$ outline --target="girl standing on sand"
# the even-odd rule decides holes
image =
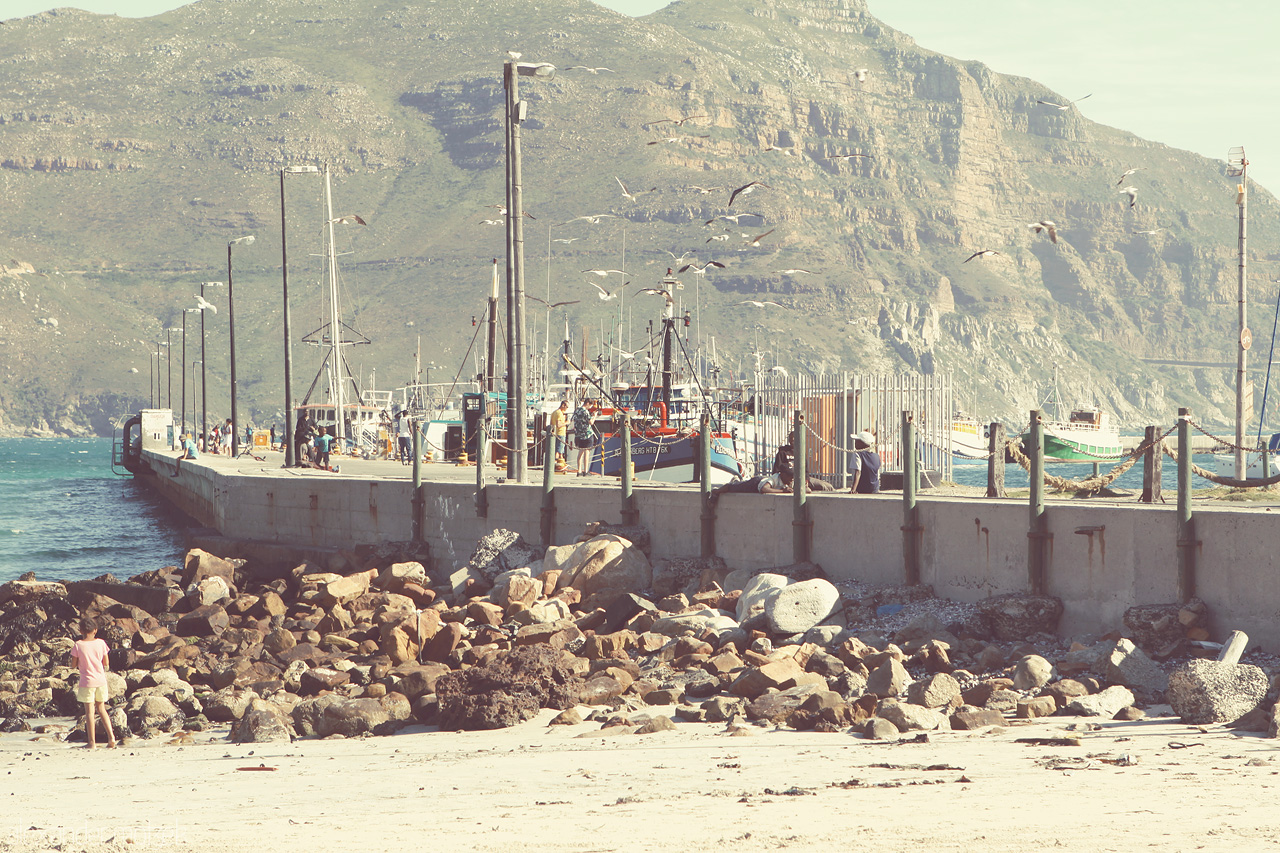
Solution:
[[[97,624],[92,618],[85,618],[80,621],[81,640],[75,642],[70,655],[79,667],[79,679],[76,692],[77,700],[85,705],[86,729],[89,750],[96,748],[95,727],[95,712],[101,717],[108,739],[108,748],[115,748],[117,744],[105,703],[108,697],[108,689],[105,674],[109,669],[108,648],[104,640],[96,638]]]

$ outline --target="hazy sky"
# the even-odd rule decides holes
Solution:
[[[963,59],[978,59],[999,72],[1034,78],[1070,99],[1093,95],[1078,105],[1084,116],[1147,138],[1221,159],[1230,147],[1243,144],[1253,165],[1250,176],[1280,191],[1280,118],[1271,97],[1280,78],[1280,56],[1273,42],[1280,31],[1280,5],[1254,0],[1218,0],[1210,5],[1196,0],[1086,0],[1054,5],[1028,0],[869,0],[873,12],[888,24],[913,36],[921,46]],[[59,4],[44,0],[0,0],[0,16],[18,17],[62,5],[135,17],[153,15],[184,4],[178,0],[68,0]],[[631,15],[647,14],[667,4],[661,0],[601,0],[603,5]]]

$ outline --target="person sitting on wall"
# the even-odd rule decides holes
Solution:
[[[761,494],[792,493],[794,480],[794,471],[790,465],[785,465],[777,472],[761,478],[757,489]]]
[[[293,438],[296,454],[296,460],[300,463],[304,456],[304,449],[311,436],[312,430],[311,421],[306,411],[298,412]]]
[[[780,445],[776,453],[772,471],[771,473],[778,473],[785,467],[793,467],[794,449],[794,431],[789,434],[785,444]]]
[[[853,482],[849,492],[859,494],[875,494],[880,492],[879,472],[881,467],[881,459],[874,449],[876,438],[870,430],[851,435],[854,439],[854,450],[849,456],[848,471],[853,477]]]
[[[180,466],[181,461],[185,459],[192,460],[198,458],[198,453],[196,444],[191,434],[186,433],[181,436],[181,448],[182,452],[177,458],[175,465],[175,471],[171,476],[175,478],[179,476]]]

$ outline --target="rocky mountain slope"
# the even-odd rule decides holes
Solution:
[[[1127,425],[1171,422],[1175,406],[1191,405],[1201,421],[1227,423],[1234,403],[1230,370],[1151,365],[1142,358],[1233,363],[1236,297],[1235,184],[1222,165],[1038,103],[1062,98],[1039,84],[930,52],[873,18],[860,0],[684,0],[641,20],[618,15],[584,0],[470,4],[461,0],[206,0],[154,18],[134,20],[61,10],[0,24],[0,432],[105,430],[111,416],[147,402],[148,356],[204,280],[226,280],[226,240],[254,232],[257,244],[235,250],[238,375],[249,418],[266,424],[282,410],[279,168],[314,163],[334,169],[335,214],[359,213],[370,225],[340,228],[344,301],[374,343],[352,351],[352,366],[383,388],[411,380],[416,347],[447,376],[476,372],[470,318],[483,315],[491,259],[504,253],[503,228],[484,224],[504,197],[501,65],[509,48],[561,69],[554,79],[523,82],[530,117],[524,126],[527,280],[533,295],[579,302],[550,317],[535,304],[539,350],[550,324],[553,350],[566,321],[593,356],[619,319],[618,301],[600,302],[580,270],[602,266],[629,271],[624,348],[639,347],[662,301],[641,295],[683,251],[726,264],[700,278],[685,274],[679,297],[731,376],[750,369],[753,346],[789,369],[951,372],[966,409],[1020,421],[1041,399],[1056,365],[1066,400],[1100,403]],[[306,174],[288,179],[288,240],[295,332],[320,328],[320,180]],[[1254,281],[1277,278],[1275,199],[1254,187],[1249,230]],[[207,337],[211,412],[227,410],[225,295]],[[300,345],[296,380],[304,393],[320,357]],[[1265,362],[1267,306],[1255,305],[1256,363]],[[1139,195],[1131,208],[1115,181],[1128,168]],[[1057,244],[1025,227],[1042,219],[1056,222]],[[755,180],[766,185],[728,205],[729,190]],[[761,311],[742,300],[764,298],[785,306]],[[180,400],[181,370],[173,372],[174,406]],[[1001,253],[964,262],[979,248]],[[595,225],[574,217],[609,213]],[[638,194],[625,199],[615,177]],[[735,224],[715,217],[748,212]]]

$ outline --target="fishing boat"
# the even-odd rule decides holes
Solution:
[[[953,416],[950,429],[950,451],[954,457],[971,460],[987,458],[989,454],[989,424],[981,422],[977,419],[958,411]]]
[[[1096,407],[1073,409],[1066,420],[1056,420],[1043,423],[1045,456],[1061,460],[1097,462],[1121,457],[1124,453],[1118,429],[1110,422],[1109,414]]]
[[[1249,450],[1245,455],[1244,479],[1262,479],[1280,474],[1280,433],[1273,433],[1264,449]],[[1225,453],[1214,453],[1214,464],[1216,473],[1220,476],[1236,478],[1235,457],[1233,451]]]

